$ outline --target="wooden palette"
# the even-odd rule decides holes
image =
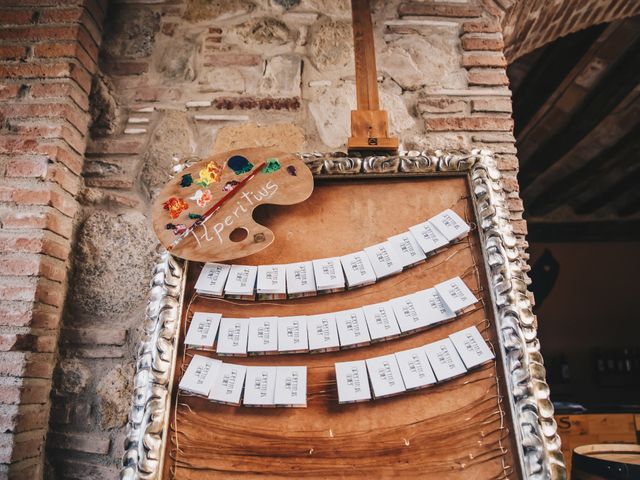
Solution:
[[[270,245],[275,237],[272,231],[254,220],[253,213],[258,206],[267,204],[292,205],[306,200],[313,192],[313,177],[307,166],[294,155],[267,148],[248,148],[218,154],[191,166],[174,177],[161,191],[152,209],[153,228],[160,242],[177,257],[202,262],[225,261],[257,253]],[[216,205],[220,206],[210,215],[211,211]]]

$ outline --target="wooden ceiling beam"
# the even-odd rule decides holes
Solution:
[[[541,146],[556,143],[558,133],[578,118],[576,114],[594,97],[594,90],[601,86],[602,81],[633,47],[640,36],[640,19],[629,19],[610,24],[571,70],[559,86],[548,98],[518,135],[518,148],[522,166],[534,165],[540,155]]]
[[[578,109],[574,110],[571,116],[572,121],[552,132],[551,136],[542,144],[521,168],[519,177],[521,188],[525,189],[530,185],[562,156],[569,152],[573,146],[586,136],[590,134],[596,126],[620,104],[638,84],[640,80],[640,71],[637,67],[640,63],[640,42],[636,41],[619,62],[612,68],[608,72]],[[640,35],[640,27],[637,34]]]
[[[585,222],[528,222],[528,240],[531,242],[592,242],[597,241],[604,242],[637,240],[640,236],[640,220],[613,220],[615,221]]]
[[[596,191],[600,190],[603,178],[616,169],[625,167],[629,162],[634,161],[633,152],[637,151],[640,140],[637,130],[640,125],[640,87],[636,87],[621,103],[618,107],[600,122],[589,135],[584,137],[546,171],[539,176],[530,186],[523,190],[522,195],[528,210],[532,216],[544,215],[580,196],[587,190]]]

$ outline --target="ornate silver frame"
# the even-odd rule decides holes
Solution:
[[[469,153],[442,153],[407,152],[393,156],[350,157],[343,153],[331,154],[299,154],[317,178],[358,177],[403,177],[453,175],[468,175],[491,293],[508,393],[507,398],[519,451],[516,455],[524,476],[530,479],[565,479],[566,472],[558,434],[537,335],[537,323],[527,291],[528,278],[523,268],[526,263],[518,249],[511,225],[500,173],[490,151],[474,150]],[[184,262],[171,256],[165,251],[159,251],[152,281],[145,321],[144,336],[138,352],[133,398],[127,429],[121,479],[157,479],[162,471],[162,454],[168,429],[170,398],[185,279]]]

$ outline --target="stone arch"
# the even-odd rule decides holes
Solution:
[[[509,63],[526,54],[542,46],[568,34],[599,24],[629,17],[640,13],[640,2],[624,0],[494,0],[502,12],[502,27],[505,47],[504,51],[506,58]]]

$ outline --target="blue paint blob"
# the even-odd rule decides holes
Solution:
[[[180,186],[184,188],[184,187],[188,187],[192,185],[193,181],[192,175],[190,174],[185,174],[184,176],[183,174],[181,181]]]
[[[237,176],[244,173],[250,172],[254,165],[248,161],[248,159],[243,156],[237,155],[231,157],[227,160],[227,164],[229,168],[230,168],[234,171]]]

